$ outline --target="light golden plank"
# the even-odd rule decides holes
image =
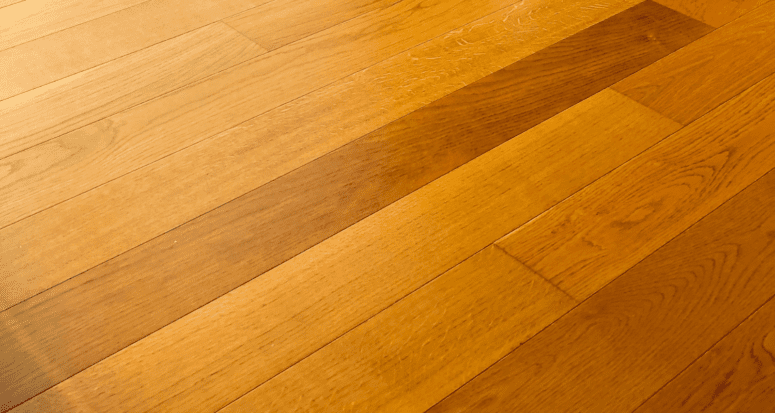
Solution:
[[[0,102],[0,158],[6,157],[57,136],[84,126],[173,90],[202,79],[264,53],[265,51],[226,25],[219,22],[69,77]]]
[[[4,308],[57,284],[282,175],[439,98],[629,7],[628,1],[609,2],[606,8],[588,8],[589,0],[581,0],[542,6],[544,0],[534,0],[507,9],[401,54],[182,151],[154,164],[0,230],[0,260],[14,277],[0,278],[0,286],[14,292],[0,298],[0,308]],[[51,181],[46,192],[26,204],[18,204],[16,213],[12,214],[11,197],[6,198],[7,209],[0,212],[0,222],[7,223],[20,216],[32,205],[42,203],[57,190],[62,198],[73,192],[63,191],[56,181]],[[15,187],[16,197],[23,197],[30,188]]]
[[[580,300],[589,296],[749,185],[775,166],[775,76],[771,76],[745,92],[660,143],[511,234],[497,244],[537,272]]]
[[[61,30],[65,29],[141,3],[148,0],[103,0],[99,1],[89,0],[26,0],[3,8],[0,18],[0,50],[4,50],[49,34]]]
[[[250,412],[308,412],[342,411],[422,413],[572,308],[575,302],[562,292],[497,248],[490,246],[333,342],[223,409],[223,413]]]
[[[713,32],[617,84],[614,89],[672,119],[686,125],[775,72],[775,2],[771,2]]]
[[[396,4],[398,0],[275,0],[224,20],[224,22],[268,50],[273,50],[291,43],[304,37],[326,29],[334,25],[369,12],[380,10]]]
[[[267,0],[151,0],[13,47],[0,52],[0,101],[143,49],[253,7]]]
[[[466,259],[521,224],[678,128],[677,124],[613,92],[606,90],[468,163],[213,302],[67,380],[19,407],[18,411],[40,411],[56,406],[58,411],[91,410],[213,411],[229,403],[422,285]],[[26,337],[24,324],[13,324],[12,312],[2,312],[2,324],[14,328],[4,337]],[[6,346],[35,352],[11,341]]]

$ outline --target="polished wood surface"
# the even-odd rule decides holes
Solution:
[[[775,406],[775,301],[771,299],[677,377],[636,410],[636,413],[656,412],[694,412],[699,411],[711,413],[733,411],[743,413],[765,412]],[[770,190],[775,190],[775,185]]]
[[[775,76],[772,76],[641,154],[497,243],[515,257],[578,299],[586,298],[766,173],[775,167]]]
[[[515,411],[577,412],[631,412],[656,392],[772,297],[775,290],[775,249],[773,243],[775,228],[775,172],[770,172],[733,199],[611,283],[512,353],[433,408],[429,412],[492,412]],[[674,389],[682,403],[694,394],[692,387]],[[724,378],[703,372],[701,377],[719,380]],[[750,387],[746,392],[754,402],[758,397]],[[678,411],[670,409],[657,409],[661,412]]]
[[[0,412],[252,411],[530,411],[545,412],[760,411],[771,403],[771,334],[775,176],[775,69],[771,60],[775,3],[765,1],[649,0],[357,0],[192,0],[106,1],[27,0],[0,4],[0,116]]]
[[[775,29],[775,2],[771,2],[734,21],[681,50],[614,86],[614,89],[672,119],[684,124],[689,123],[775,72]]]
[[[165,400],[158,410],[217,409],[240,396],[483,248],[558,201],[588,184],[643,148],[676,130],[678,125],[613,92],[605,91],[442,177],[213,302],[58,385],[24,405],[32,411],[57,400],[70,400],[69,408],[143,410]],[[2,313],[4,323],[17,320],[19,331],[7,331],[2,338],[5,347],[21,349],[8,370],[31,369],[27,386],[51,384],[51,372],[37,377],[34,356],[46,353],[29,347],[30,342],[60,353],[43,358],[58,361],[57,373],[93,363],[123,347],[114,337],[123,337],[131,342],[164,325],[159,317],[182,307],[179,299],[144,300],[149,293],[161,290],[176,295],[177,285],[142,287],[142,277],[128,285],[111,276],[133,262],[142,276],[152,280],[200,257],[195,265],[216,271],[231,262],[230,272],[238,275],[252,271],[259,256],[243,261],[231,245],[218,248],[224,256],[219,262],[176,247],[190,238],[199,239],[214,223],[210,217],[203,225],[185,227],[187,233],[168,234],[138,248],[140,254],[127,255],[96,268],[86,277],[75,278]],[[70,316],[65,315],[72,304],[49,313],[46,299],[79,290],[113,291],[123,295],[118,304],[103,300],[87,306],[95,314],[112,314],[94,307],[116,306],[130,297],[145,308],[122,323],[110,322],[110,335],[84,326],[95,319],[80,308]],[[198,284],[186,282],[189,293],[184,300],[195,300],[208,292],[209,277],[201,277]],[[245,216],[230,203],[218,210],[222,223]],[[232,235],[216,229],[200,251],[207,251]],[[175,261],[141,251],[156,247],[171,253],[182,252]],[[571,177],[564,178],[566,169],[585,158],[592,163]],[[644,140],[635,144],[620,137],[627,130],[637,130]],[[420,261],[415,258],[415,249],[432,249],[435,253]],[[175,355],[182,351],[192,356],[183,366]],[[102,389],[100,401],[89,397],[95,385]],[[65,322],[45,321],[40,317],[47,312]],[[187,381],[172,373],[185,366]],[[580,125],[585,125],[587,139],[578,140]],[[19,336],[43,333],[21,344]],[[28,327],[30,321],[47,329],[46,333]],[[245,238],[259,228],[245,227]],[[254,326],[244,320],[266,320]],[[58,342],[59,337],[76,339]],[[83,347],[84,338],[93,343]],[[276,352],[262,351],[275,346]]]
[[[136,5],[33,40],[5,50],[0,51],[0,99],[5,99],[92,68],[184,34],[253,7],[261,1],[252,0],[150,0]]]
[[[595,8],[586,13],[582,0],[539,9],[523,4],[500,11],[341,80],[174,154],[0,230],[0,259],[5,263],[10,278],[0,280],[9,292],[0,298],[0,310],[68,279],[203,214],[378,128],[491,73],[554,43],[556,37],[567,37],[627,7],[625,3],[616,3],[609,8]],[[512,36],[519,27],[527,31],[522,37]],[[349,105],[359,106],[357,113],[350,110]],[[533,27],[523,25],[521,21],[530,21]],[[569,17],[557,20],[558,13]],[[186,202],[169,202],[173,198]]]

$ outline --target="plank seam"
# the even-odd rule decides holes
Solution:
[[[579,303],[579,300],[574,297],[573,296],[540,273],[521,261],[516,257],[511,254],[499,245],[498,246],[497,242],[504,238],[501,238],[489,245],[491,245],[503,253],[521,266],[528,270],[548,283],[552,286],[557,290],[561,292],[567,297],[571,299],[574,303]]]

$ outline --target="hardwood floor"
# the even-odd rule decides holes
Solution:
[[[723,0],[357,0],[166,0],[126,1],[0,0],[0,412],[339,412],[694,412],[766,412],[775,401],[775,62],[775,2]]]

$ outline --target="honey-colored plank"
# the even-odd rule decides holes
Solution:
[[[689,123],[756,83],[775,72],[775,21],[775,1],[769,3],[713,32],[664,59],[615,85],[614,89],[672,119],[684,124]]]
[[[586,8],[586,0],[555,4],[551,7],[536,7],[539,1],[509,8],[381,63],[175,154],[160,162],[139,170],[0,230],[0,270],[6,275],[0,279],[0,288],[10,292],[0,298],[0,309],[4,309],[124,252],[305,164],[459,88],[582,29],[626,7],[626,3],[611,4],[609,8]],[[585,84],[576,91],[570,89],[567,96],[543,94],[540,90],[520,94],[526,103],[535,104],[535,97],[544,96],[554,103],[525,118],[529,122],[541,121],[540,113],[546,115],[584,96],[590,90]],[[560,50],[560,54],[550,60],[557,64],[562,55],[572,65],[588,62],[612,62],[604,55],[584,56],[578,50]],[[650,43],[637,40],[633,44],[643,49],[633,54],[634,64],[664,48],[655,42]],[[634,67],[618,53],[611,56],[619,65],[612,73]],[[663,14],[664,23],[645,22],[644,26],[670,27],[673,18]],[[564,90],[562,85],[554,85],[539,76],[534,80],[554,91]],[[632,37],[619,31],[620,43],[610,45],[611,50],[622,46],[621,41]],[[669,40],[664,32],[660,37],[666,44],[676,44],[682,36]],[[347,223],[339,222],[334,228],[345,228]],[[573,63],[574,56],[583,56],[579,62]],[[520,124],[511,119],[509,128]],[[470,158],[461,156],[455,163]],[[591,69],[595,73],[607,73]]]
[[[86,70],[212,23],[260,4],[267,0],[151,0],[51,34],[0,52],[0,100],[8,98]]]
[[[228,18],[224,22],[268,50],[274,50],[339,23],[372,11],[389,7],[395,4],[397,0],[276,0]]]
[[[498,244],[521,261],[578,299],[587,297],[710,212],[775,166],[775,76],[768,78],[632,160],[516,231]]]
[[[0,228],[121,176],[344,77],[505,6],[515,0],[453,0],[404,0],[379,13],[365,15],[238,65],[198,82],[0,160],[0,200],[5,206],[0,212]]]
[[[631,412],[775,294],[775,214],[775,172],[771,172],[709,216],[608,285],[429,411],[433,413],[532,411],[560,413]],[[683,387],[683,398],[690,396]],[[666,409],[659,412],[673,412],[677,410]]]
[[[720,27],[743,15],[752,11],[757,7],[769,1],[770,0],[655,0],[657,2],[715,27]]]
[[[211,411],[224,406],[481,249],[677,128],[676,124],[615,93],[606,90],[462,166],[211,303],[69,379],[22,405],[21,411],[44,410],[53,403],[59,411],[91,408],[97,410]],[[207,302],[213,279],[243,273],[255,275],[258,256],[238,247],[261,230],[235,201],[200,219],[142,245],[136,249],[38,295],[0,314],[0,344],[15,356],[0,368],[26,380],[11,382],[20,401],[158,329],[181,315],[182,302],[192,303],[194,308]],[[210,276],[163,282],[168,275],[188,271],[182,266]],[[110,292],[106,300],[77,304],[67,298]],[[119,322],[122,313],[107,309],[129,302],[137,303],[131,317]],[[117,276],[130,267],[137,277],[128,280]],[[631,131],[639,139],[627,139]],[[577,173],[566,174],[572,166]]]
[[[51,138],[84,126],[173,90],[204,78],[266,52],[223,23],[216,23],[116,60],[0,102],[0,157],[4,157],[28,148]]]
[[[766,304],[666,386],[639,408],[635,413],[687,412],[719,413],[723,412],[752,413],[766,412],[775,406],[775,301],[771,300]],[[775,185],[768,197],[775,197]],[[775,240],[775,231],[770,236]]]
[[[28,0],[21,2],[5,6],[0,17],[0,50],[4,50],[35,39],[103,16],[138,4],[147,0],[103,0],[99,1],[87,0]]]
[[[572,308],[575,302],[543,279],[530,271],[497,248],[490,246],[325,347],[226,407],[222,412],[310,412],[314,411],[409,412],[422,413]]]

